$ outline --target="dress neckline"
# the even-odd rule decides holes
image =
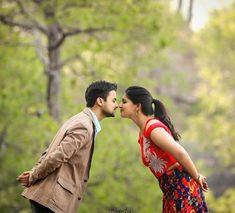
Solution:
[[[143,135],[145,135],[147,124],[152,120],[156,118],[151,118],[153,117],[149,118],[148,118],[144,126],[143,133]]]

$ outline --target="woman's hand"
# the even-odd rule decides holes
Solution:
[[[198,177],[196,179],[197,182],[201,187],[204,192],[207,192],[209,188],[207,182],[206,181],[206,177],[200,174],[198,174]]]

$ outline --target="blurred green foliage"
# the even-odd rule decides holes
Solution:
[[[206,157],[209,168],[207,171],[208,175],[214,189],[219,188],[217,196],[212,195],[208,196],[208,202],[212,204],[210,207],[212,212],[221,213],[234,212],[235,197],[234,180],[235,166],[234,161],[235,153],[235,149],[233,144],[235,139],[235,109],[234,111],[235,97],[234,87],[235,79],[235,50],[234,46],[235,26],[235,3],[227,8],[219,11],[215,11],[211,16],[208,24],[202,31],[194,35],[192,40],[196,53],[197,64],[199,68],[198,77],[198,81],[196,89],[194,93],[198,100],[194,114],[188,120],[188,129],[187,136],[192,140],[200,141],[199,149],[207,152]],[[226,186],[221,191],[220,189],[222,185]],[[231,177],[228,179],[225,177]]]
[[[33,1],[23,1],[30,11],[34,11],[33,15],[41,24],[46,25],[59,20],[62,26],[83,28],[105,26],[114,28],[109,31],[104,31],[91,36],[84,34],[68,38],[62,47],[61,54],[62,60],[77,54],[80,57],[63,66],[60,98],[62,106],[61,115],[63,121],[82,110],[85,104],[84,93],[88,84],[97,79],[104,79],[118,83],[118,97],[120,101],[125,87],[135,84],[143,85],[165,102],[173,120],[180,128],[183,133],[185,144],[189,141],[195,145],[199,141],[203,148],[198,151],[209,150],[215,158],[224,159],[215,163],[220,167],[232,168],[235,149],[231,148],[234,137],[234,111],[233,107],[234,103],[234,55],[233,40],[235,32],[234,7],[215,13],[210,22],[201,34],[196,34],[192,42],[187,26],[183,25],[182,18],[169,10],[169,1],[134,1],[130,0],[114,1],[72,1],[65,0],[57,1],[43,1],[39,8],[35,8]],[[34,46],[24,44],[33,42],[34,38],[31,32],[21,30],[17,27],[8,27],[1,24],[0,29],[0,80],[0,212],[5,213],[17,212],[24,213],[30,212],[29,203],[19,195],[23,189],[14,179],[23,171],[28,170],[34,165],[39,156],[48,145],[61,124],[52,119],[48,113],[45,97],[46,91],[46,77],[44,73],[43,66],[38,59]],[[89,185],[79,212],[105,213],[115,209],[127,209],[133,212],[144,213],[161,212],[162,204],[162,194],[154,177],[142,164],[137,141],[138,130],[129,120],[122,120],[117,112],[116,118],[102,121],[102,131],[97,137]],[[196,58],[200,68],[197,77],[192,74],[197,86],[196,90],[187,79],[190,74],[189,68],[182,68],[175,58],[175,51],[185,56],[192,43],[197,54]],[[221,197],[217,198],[212,191],[207,195],[209,207],[214,212],[231,212],[234,204],[234,189],[228,189]],[[188,107],[183,106],[177,102],[167,93],[158,93],[160,88],[164,91],[172,90],[181,95],[198,97],[195,105]],[[2,0],[0,10],[1,14],[18,11],[16,4],[12,1]],[[45,21],[42,11],[53,8],[56,14],[55,19]],[[202,173],[207,171],[206,165],[201,160],[198,165]],[[213,170],[209,174],[213,179]],[[47,46],[45,38],[41,39]],[[56,2],[56,7],[51,7]]]

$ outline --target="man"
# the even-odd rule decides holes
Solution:
[[[82,198],[85,191],[88,180],[94,145],[94,139],[96,135],[101,129],[99,122],[106,117],[114,117],[114,113],[117,107],[116,96],[117,85],[115,84],[104,81],[96,81],[87,88],[85,95],[87,106],[83,111],[74,116],[64,123],[57,133],[47,150],[43,153],[35,166],[29,171],[23,172],[17,179],[23,186],[27,187],[22,194],[25,197],[29,199],[33,212],[38,213],[50,212],[63,213],[75,213],[80,204]]]

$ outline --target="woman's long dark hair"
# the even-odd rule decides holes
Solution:
[[[176,132],[172,123],[167,113],[166,109],[164,105],[160,100],[154,99],[152,97],[149,91],[142,87],[138,86],[130,86],[132,87],[128,87],[125,92],[129,99],[135,104],[141,104],[141,109],[142,111],[146,116],[155,114],[154,115],[154,117],[157,118],[169,128],[173,137],[176,141],[179,141],[180,137],[180,135]],[[154,104],[154,111],[152,105],[152,104]]]

